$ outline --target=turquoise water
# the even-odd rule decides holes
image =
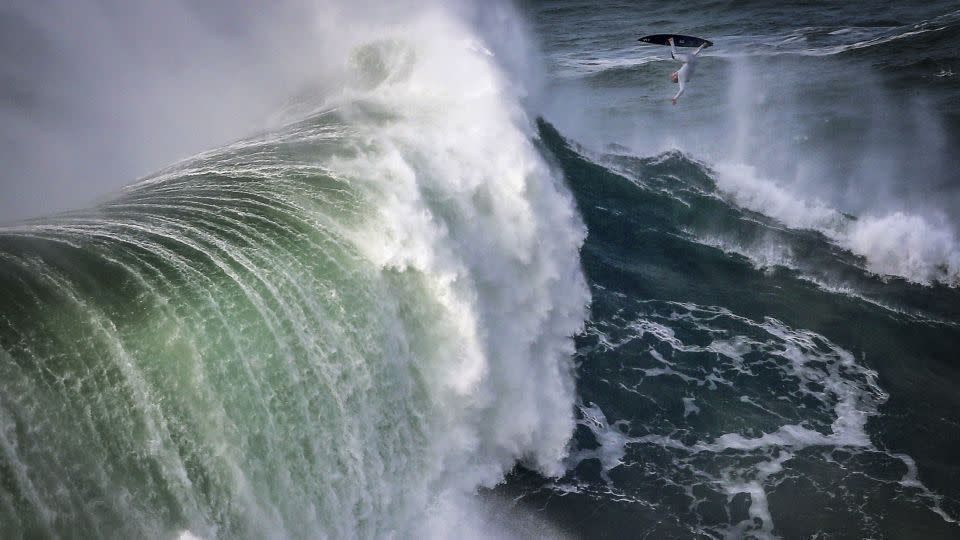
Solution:
[[[496,485],[520,458],[545,474],[558,475],[573,422],[572,336],[582,327],[589,296],[577,256],[585,231],[568,192],[532,143],[534,131],[495,91],[470,97],[471,111],[459,109],[459,93],[425,99],[409,88],[431,83],[430,56],[444,51],[430,42],[414,44],[395,60],[379,45],[354,67],[362,78],[387,70],[396,80],[382,81],[281,129],[187,160],[127,188],[114,199],[91,209],[9,226],[2,230],[2,483],[0,518],[12,536],[177,537],[365,537],[438,535],[476,516],[471,498],[476,487]],[[488,126],[486,133],[460,133],[432,108],[445,99],[452,115]],[[487,70],[492,80],[500,76],[488,59],[468,51],[463,69]]]

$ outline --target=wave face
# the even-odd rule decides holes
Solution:
[[[468,24],[446,9],[410,17],[350,52],[348,85],[301,121],[180,163],[126,189],[117,199],[92,209],[0,229],[0,464],[0,518],[7,536],[177,537],[443,537],[480,517],[474,490],[498,483],[518,460],[548,476],[560,475],[573,425],[572,336],[582,327],[589,296],[577,254],[586,234],[567,191],[534,144],[535,129],[519,105],[520,91]]]

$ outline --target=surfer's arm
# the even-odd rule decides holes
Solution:
[[[675,105],[680,97],[685,91],[685,83],[682,78],[678,80],[679,89],[675,96],[672,99],[673,104]]]
[[[677,52],[672,40],[670,41],[671,48],[671,55],[673,59],[680,61],[684,63],[689,63],[693,57],[690,53],[683,53]]]
[[[676,49],[674,42],[674,40],[672,37],[667,39],[671,48],[671,57],[675,59],[682,60],[682,58],[678,58],[678,54],[679,54]]]

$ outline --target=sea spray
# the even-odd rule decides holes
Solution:
[[[898,276],[913,282],[927,285],[939,283],[951,286],[960,286],[960,244],[951,226],[942,215],[922,215],[901,211],[852,217],[837,210],[820,200],[804,198],[783,187],[773,180],[760,176],[754,168],[740,164],[721,163],[715,166],[717,187],[736,204],[750,210],[763,213],[792,228],[817,230],[841,246],[864,258],[866,270],[876,274]]]
[[[519,101],[523,92],[500,68],[497,55],[457,15],[440,7],[370,31],[377,38],[357,45],[344,60],[345,83],[338,93],[320,96],[308,118],[172,166],[95,209],[17,225],[0,230],[0,284],[5,302],[0,334],[2,352],[0,517],[14,534],[162,537],[325,537],[443,536],[460,520],[482,524],[484,507],[473,495],[478,486],[494,486],[519,460],[547,475],[560,475],[573,425],[572,337],[582,326],[589,297],[577,254],[586,234],[571,199],[532,141],[536,134]]]

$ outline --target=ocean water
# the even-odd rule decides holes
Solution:
[[[317,34],[310,66],[322,77],[287,80],[268,126],[155,171],[81,209],[6,221],[0,232],[0,538],[956,538],[960,533],[960,186],[956,174],[960,136],[960,12],[950,2],[870,4],[726,2],[667,3],[557,0],[533,2],[291,3],[282,28]],[[673,107],[668,49],[636,43],[641,35],[661,32],[701,35],[712,40],[684,97]],[[243,25],[246,17],[224,7],[203,15]],[[22,101],[6,100],[4,114],[21,111]]]

